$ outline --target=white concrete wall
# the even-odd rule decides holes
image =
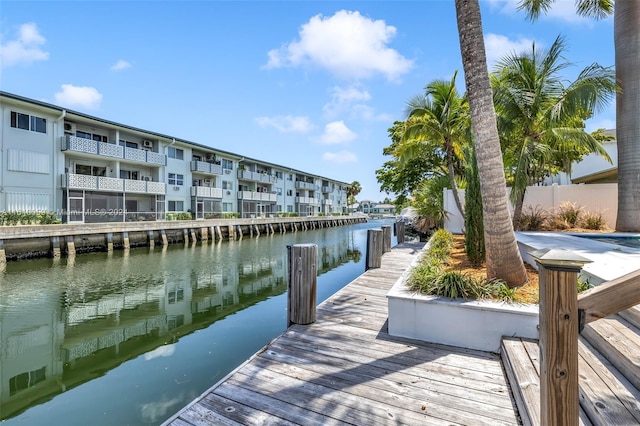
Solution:
[[[574,203],[577,207],[581,207],[586,211],[594,213],[601,213],[607,224],[610,228],[614,228],[617,214],[617,183],[608,184],[593,184],[536,186],[528,187],[525,196],[524,205],[525,213],[528,206],[545,210],[550,210],[558,207],[566,202]],[[448,214],[444,227],[454,233],[464,233],[464,219],[456,207],[451,190],[444,190],[444,206]],[[464,202],[464,191],[460,191],[460,197]],[[511,212],[514,206],[510,206]]]

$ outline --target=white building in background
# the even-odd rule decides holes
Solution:
[[[57,211],[64,222],[84,223],[118,221],[165,220],[169,213],[192,212],[196,219],[219,218],[232,213],[242,217],[270,216],[285,213],[295,213],[301,216],[347,214],[347,183],[218,149],[208,146],[102,119],[46,103],[0,91],[1,130],[0,136],[0,211]]]

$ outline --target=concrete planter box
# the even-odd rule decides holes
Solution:
[[[412,270],[418,263],[418,258],[414,263],[396,283],[388,293],[388,331],[390,335],[415,339],[430,342],[498,353],[502,336],[509,336],[538,339],[539,305],[515,304],[487,301],[452,299],[418,294],[408,289],[406,282]]]

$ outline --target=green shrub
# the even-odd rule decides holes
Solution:
[[[603,230],[606,226],[606,221],[601,213],[595,213],[587,212],[582,215],[580,222],[582,227],[586,229],[595,230]]]
[[[543,229],[546,220],[548,216],[546,212],[542,210],[540,206],[536,206],[535,208],[531,206],[527,206],[523,211],[520,218],[517,228],[523,231],[538,231]]]
[[[565,202],[559,206],[557,216],[568,224],[571,228],[575,227],[578,223],[581,214],[582,208],[575,205],[575,203]]]
[[[588,279],[586,280],[584,280],[578,279],[577,285],[577,289],[578,293],[588,290],[594,286],[592,285],[591,285]]]

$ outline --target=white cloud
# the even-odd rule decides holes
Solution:
[[[512,40],[503,35],[489,33],[485,35],[485,45],[487,60],[487,64],[490,71],[491,71],[493,67],[503,56],[514,53],[518,54],[527,51],[531,51],[533,40],[526,38],[520,38],[516,40]]]
[[[360,90],[353,86],[344,88],[336,86],[331,89],[331,99],[328,103],[324,105],[323,110],[326,117],[334,117],[351,110],[356,106],[362,106],[371,99],[371,95],[365,90]]]
[[[255,118],[256,123],[262,127],[272,127],[283,133],[304,133],[313,129],[314,127],[309,118],[304,116],[294,116],[288,115],[286,116],[260,117]]]
[[[16,39],[7,41],[0,44],[0,65],[4,68],[20,64],[27,65],[37,61],[44,61],[49,59],[49,53],[40,48],[46,43],[46,39],[40,35],[36,23],[27,23],[20,26],[18,35]]]
[[[337,121],[326,124],[323,135],[318,139],[321,144],[338,144],[347,143],[355,139],[357,135],[347,127],[343,121]]]
[[[349,163],[353,163],[357,161],[357,156],[353,153],[345,150],[337,152],[326,152],[322,155],[322,159],[326,161],[341,164]]]
[[[149,352],[145,353],[144,358],[147,361],[160,357],[166,357],[170,356],[174,354],[176,349],[176,345],[174,344],[167,345],[161,346]]]
[[[268,52],[269,61],[264,68],[294,67],[305,65],[311,65],[323,68],[342,78],[353,79],[369,78],[377,74],[382,74],[390,81],[396,80],[412,68],[413,61],[407,59],[395,50],[387,47],[396,34],[396,28],[388,25],[382,20],[372,20],[363,16],[358,12],[342,10],[329,17],[325,17],[319,14],[313,17],[300,28],[298,40]]]
[[[55,99],[58,104],[69,107],[80,107],[90,109],[95,109],[99,108],[103,97],[94,87],[86,87],[76,86],[69,84],[62,84],[62,91],[55,94]]]
[[[118,71],[126,69],[131,67],[131,64],[128,62],[124,60],[120,59],[113,65],[112,65],[110,69],[114,71]]]

